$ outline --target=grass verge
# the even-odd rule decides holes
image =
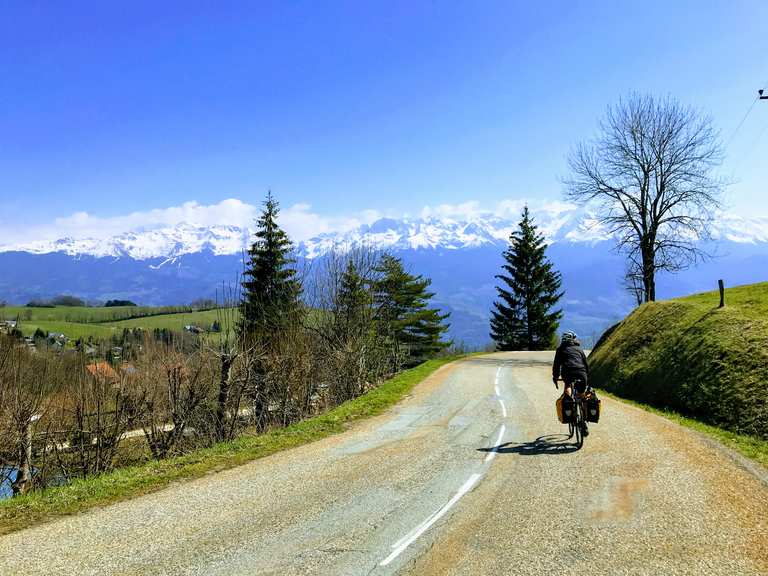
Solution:
[[[729,448],[754,461],[768,469],[768,441],[750,435],[740,434],[687,417],[671,410],[660,409],[644,403],[618,396],[604,390],[600,390],[600,395],[634,406],[663,417],[683,426],[696,431],[714,439]]]
[[[396,403],[416,385],[439,368],[459,357],[447,357],[428,361],[412,369],[403,372],[362,396],[347,402],[324,414],[297,423],[288,427],[257,435],[244,435],[231,442],[222,443],[181,456],[119,469],[97,476],[72,482],[66,485],[0,501],[0,535],[20,530],[50,520],[159,490],[178,480],[197,478],[209,473],[228,469],[268,455],[327,437],[345,431],[351,422],[378,414]]]
[[[668,408],[684,415],[739,435],[753,436],[768,441],[768,396],[765,391],[768,380],[768,282],[729,288],[725,294],[726,306],[718,308],[719,294],[715,291],[677,299],[643,304],[621,322],[606,332],[590,355],[590,379],[592,384],[621,396],[664,409]]]

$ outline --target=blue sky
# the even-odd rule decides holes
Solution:
[[[726,199],[736,212],[768,215],[768,101],[760,101],[732,140],[731,135],[760,88],[768,83],[768,1],[699,2],[286,2],[72,3],[0,2],[0,241],[134,225],[149,211],[184,206],[198,210],[214,204],[211,218],[228,218],[220,203],[234,197],[246,206],[258,203],[270,187],[284,204],[322,227],[371,214],[419,213],[425,205],[474,203],[489,209],[506,199],[558,200],[569,147],[592,134],[607,105],[633,90],[671,95],[710,114],[729,145],[723,172],[736,180]]]

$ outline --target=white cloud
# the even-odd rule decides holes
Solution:
[[[50,241],[68,237],[78,239],[105,239],[125,232],[174,226],[184,223],[194,226],[232,225],[251,228],[262,207],[246,203],[236,198],[229,198],[208,206],[192,200],[177,206],[132,212],[124,215],[105,217],[81,211],[55,219],[53,223],[21,228],[10,225],[0,226],[0,244],[17,244],[36,241]],[[317,213],[309,203],[298,203],[281,209],[279,222],[296,242],[329,232],[344,232],[365,224],[369,224],[383,216],[398,217],[403,215],[371,209],[344,215],[329,215]],[[490,215],[513,219],[518,217],[524,205],[528,203],[534,212],[543,211],[555,216],[573,209],[574,205],[561,202],[528,201],[521,199],[505,199],[492,208],[483,207],[476,201],[423,207],[419,214],[423,218],[431,217],[466,221]]]
[[[487,213],[487,211],[481,209],[480,204],[476,201],[470,201],[458,204],[443,204],[433,207],[428,205],[424,206],[420,213],[422,218],[446,218],[463,220],[470,219],[479,215]]]
[[[83,211],[77,212],[65,217],[56,218],[52,224],[29,227],[22,230],[0,226],[0,244],[16,244],[34,241],[49,241],[69,237],[79,239],[88,238],[105,239],[125,232],[174,226],[184,223],[199,227],[218,225],[232,225],[240,227],[252,227],[262,207],[249,204],[233,197],[215,204],[204,205],[194,201],[186,202],[178,206],[134,212],[124,215],[109,217],[103,217]],[[349,230],[366,223],[371,223],[382,215],[376,210],[366,210],[359,213],[342,216],[326,216],[313,211],[310,204],[298,203],[281,209],[279,222],[294,240],[299,241],[310,238],[324,232]]]
[[[428,205],[423,208],[420,214],[422,218],[432,217],[465,220],[471,220],[475,218],[492,215],[505,218],[518,219],[526,203],[533,213],[544,212],[551,216],[555,216],[575,210],[576,205],[559,201],[549,201],[518,199],[506,199],[497,203],[495,207],[491,208],[482,207],[478,201],[472,201],[456,204],[443,204],[433,207]]]
[[[202,205],[194,201],[187,202],[179,206],[140,212],[134,212],[126,215],[104,218],[84,212],[78,212],[67,217],[56,219],[54,224],[57,237],[66,236],[103,238],[131,230],[169,226],[185,223],[195,226],[209,226],[217,224],[230,224],[240,226],[247,226],[252,222],[256,214],[256,208],[237,199],[227,199],[212,205]]]

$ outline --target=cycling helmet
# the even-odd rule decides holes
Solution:
[[[562,336],[561,340],[563,343],[568,342],[572,342],[577,340],[577,336],[575,332],[568,330],[562,334]]]

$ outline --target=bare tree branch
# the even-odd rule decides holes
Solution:
[[[709,227],[720,204],[720,197],[726,182],[712,174],[723,158],[722,146],[710,119],[670,98],[661,99],[634,94],[609,109],[600,126],[599,136],[591,142],[579,144],[569,156],[571,176],[565,182],[567,199],[578,203],[595,205],[598,219],[616,238],[617,249],[626,254],[628,259],[627,285],[634,295],[641,284],[643,301],[655,301],[656,271],[674,272],[682,270],[709,256],[702,248],[701,241],[709,238]]]

